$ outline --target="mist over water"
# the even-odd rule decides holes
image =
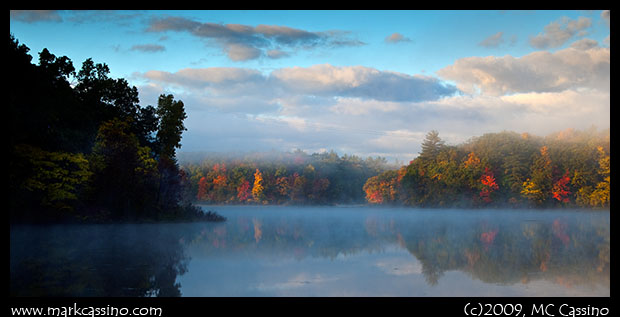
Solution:
[[[68,295],[83,296],[610,296],[610,228],[608,211],[554,210],[458,210],[395,208],[358,206],[336,207],[234,206],[204,206],[227,217],[227,222],[219,223],[93,225],[66,225],[49,227],[17,226],[11,228],[11,295],[24,296]]]

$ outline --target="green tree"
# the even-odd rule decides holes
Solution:
[[[88,162],[82,153],[75,154],[64,152],[49,152],[33,146],[22,144],[15,147],[15,153],[21,160],[21,164],[26,165],[25,169],[31,172],[24,176],[17,185],[34,195],[35,201],[43,207],[51,207],[55,210],[63,212],[73,212],[77,200],[81,190],[86,184],[92,173],[88,166]]]
[[[118,219],[140,218],[152,216],[143,214],[148,211],[155,212],[147,206],[152,206],[155,194],[153,183],[157,176],[156,163],[149,148],[140,146],[137,137],[129,131],[129,123],[115,118],[102,124],[99,129],[93,151],[90,157],[91,168],[94,174],[91,189],[91,198],[96,205],[105,208],[113,218]]]
[[[439,137],[439,132],[432,130],[426,136],[421,146],[421,151],[419,157],[422,160],[430,160],[435,159],[444,145],[444,141]]]
[[[159,96],[156,112],[159,118],[159,124],[156,137],[158,146],[158,153],[160,157],[170,160],[174,160],[176,155],[176,149],[181,147],[181,143],[182,133],[187,130],[184,125],[184,120],[188,117],[184,109],[184,105],[182,101],[175,101],[173,94],[165,95],[163,94]]]

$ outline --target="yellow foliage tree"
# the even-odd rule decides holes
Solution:
[[[547,146],[542,146],[540,149],[540,154],[536,157],[532,166],[531,177],[526,180],[522,185],[521,195],[538,205],[542,204],[551,196],[552,182],[552,164]]]
[[[590,195],[590,204],[593,206],[598,206],[603,207],[609,205],[610,199],[610,156],[606,154],[603,148],[600,145],[597,149],[599,156],[599,174],[603,177],[603,181],[599,182],[594,190]]]
[[[545,196],[542,190],[538,187],[536,183],[532,181],[528,178],[522,185],[523,189],[522,188],[521,194],[528,199],[529,199],[538,203],[542,203],[544,201],[545,197]]]
[[[22,158],[26,163],[32,167],[33,174],[26,178],[22,185],[26,189],[32,192],[36,192],[41,193],[42,197],[41,205],[52,206],[59,209],[72,209],[70,202],[78,199],[77,192],[79,187],[85,185],[92,173],[89,169],[88,162],[82,153],[77,154],[64,152],[49,152],[36,147],[24,144],[20,144],[15,147],[15,152],[17,156]]]
[[[264,192],[263,180],[262,173],[258,170],[260,169],[256,169],[256,171],[254,175],[254,182],[252,190],[252,195],[254,199],[256,202],[260,202],[264,199],[264,195],[263,190]]]

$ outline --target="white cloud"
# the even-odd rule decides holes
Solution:
[[[496,132],[504,130],[532,133],[536,135],[544,135],[568,128],[585,129],[593,125],[602,128],[608,128],[610,124],[610,96],[608,92],[591,89],[571,89],[559,92],[537,92],[521,93],[503,96],[492,96],[476,95],[452,97],[429,103],[439,111],[437,116],[432,120],[437,126],[439,132],[474,136],[489,132]],[[460,114],[461,120],[457,117],[449,118],[446,114],[452,111]],[[467,118],[467,113],[471,113],[471,118]]]
[[[261,80],[261,75],[258,71],[244,68],[213,67],[211,68],[190,68],[182,69],[174,73],[153,70],[144,73],[144,77],[161,82],[165,82],[191,86],[225,85],[235,84],[243,82]]]
[[[491,56],[485,57],[466,57],[458,60],[453,64],[436,72],[440,77],[457,82],[457,87],[462,91],[469,93],[475,93],[478,89],[483,93],[497,96],[510,93],[531,92],[561,91],[581,87],[609,90],[610,68],[610,48],[594,47],[586,50],[571,48],[564,49],[553,53],[545,51],[538,51],[519,58],[510,56],[498,57]]]
[[[221,68],[183,69],[173,73],[153,70],[144,73],[143,77],[150,80],[192,88],[209,89],[211,93],[220,95],[227,93],[267,96],[273,98],[276,94],[281,97],[303,95],[329,97],[352,97],[385,101],[410,101],[433,100],[452,94],[456,91],[455,87],[446,84],[435,78],[427,76],[413,76],[402,73],[383,71],[372,68],[360,66],[345,66],[341,67],[325,64],[306,67],[280,68],[265,76],[257,70],[242,68]]]
[[[410,101],[433,100],[456,93],[455,87],[428,76],[413,76],[402,73],[378,70],[373,68],[361,66],[344,66],[340,67],[326,64],[307,67],[282,68],[272,72],[271,77],[281,82],[284,88],[294,93],[318,95],[353,97],[386,101]]]
[[[404,111],[402,103],[396,102],[391,102],[372,100],[366,100],[358,98],[338,98],[335,104],[328,109],[335,114],[348,115],[365,115],[377,112],[387,112]]]
[[[569,47],[574,48],[580,50],[586,50],[597,47],[599,43],[595,40],[594,40],[586,38],[573,42]]]

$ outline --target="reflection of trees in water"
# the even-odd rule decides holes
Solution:
[[[379,251],[384,249],[385,239],[367,234],[364,225],[364,218],[346,219],[335,217],[309,219],[299,219],[285,216],[269,219],[250,216],[240,216],[225,223],[211,224],[201,230],[189,244],[197,252],[214,257],[232,251],[248,253],[258,257],[264,256],[269,257],[276,255],[282,257],[290,257],[301,259],[308,257],[320,257],[334,259],[339,255],[349,255],[364,251]]]
[[[202,231],[191,244],[195,251],[207,255],[216,256],[232,250],[249,253],[253,256],[270,256],[302,258],[307,257],[321,257],[333,259],[340,255],[347,255],[363,252],[380,252],[390,245],[401,245],[422,264],[422,272],[429,284],[436,285],[445,271],[456,270],[465,272],[473,277],[488,283],[504,284],[525,283],[531,280],[544,279],[568,286],[584,284],[589,285],[599,284],[609,286],[609,220],[600,214],[568,213],[523,214],[513,213],[488,214],[488,216],[462,215],[457,217],[443,216],[438,211],[436,215],[428,212],[421,216],[403,217],[370,216],[364,217],[334,217],[307,219],[285,216],[259,219],[255,216],[241,216],[226,223],[218,224]],[[260,223],[260,240],[255,239],[255,223]]]
[[[10,293],[14,296],[181,296],[180,286],[176,281],[176,276],[185,273],[188,260],[183,251],[181,243],[183,237],[176,231],[163,226],[151,225],[80,225],[76,226],[56,226],[48,228],[34,227],[21,227],[11,231]]]
[[[411,233],[402,233],[403,240],[408,251],[422,263],[423,271],[429,284],[435,284],[443,272],[451,270],[460,270],[468,273],[473,277],[488,283],[511,284],[520,282],[525,283],[533,279],[546,279],[568,287],[581,284],[590,285],[598,284],[609,287],[609,232],[609,223],[592,221],[585,217],[564,219],[560,217],[541,218],[531,222],[515,219],[503,219],[499,217],[493,224],[483,221],[473,226],[455,222],[434,225],[426,223],[424,227],[417,226],[402,226],[399,230]]]

